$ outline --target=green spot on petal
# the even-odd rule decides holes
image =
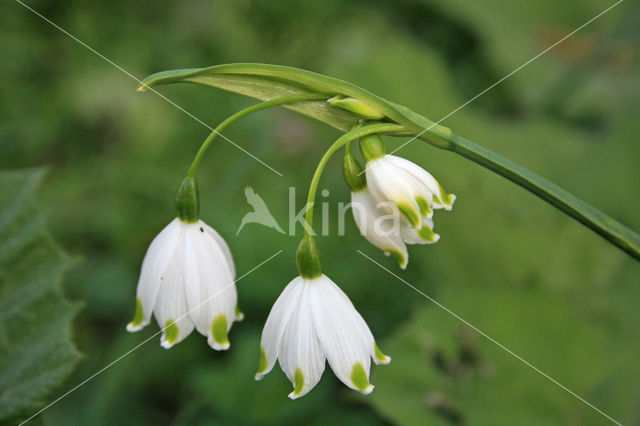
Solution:
[[[375,356],[378,361],[385,362],[390,358],[382,352],[379,348],[376,342],[374,341]]]
[[[358,362],[354,366],[350,378],[355,387],[361,391],[367,391],[371,386],[368,380],[366,373],[362,364]]]
[[[168,320],[165,324],[164,331],[164,341],[170,344],[172,344],[176,342],[179,336],[179,329],[176,323],[172,320]]]
[[[239,310],[238,306],[236,306],[235,309],[235,316],[237,321],[242,321],[240,320],[244,319],[244,313]]]
[[[295,385],[294,389],[293,394],[297,396],[302,392],[304,385],[304,377],[302,372],[300,368],[297,368],[294,374],[294,381]]]
[[[220,314],[213,320],[211,328],[212,336],[214,341],[220,345],[229,345],[229,341],[227,333],[228,327],[227,329],[228,323],[225,314]]]
[[[393,256],[397,261],[399,266],[404,269],[406,267],[407,261],[403,253],[397,250],[393,249],[389,249],[384,251],[385,254]]]
[[[417,233],[423,240],[433,242],[437,241],[438,237],[438,235],[431,230],[428,226],[423,226]]]
[[[136,307],[134,317],[132,321],[130,322],[130,326],[135,327],[141,325],[144,319],[144,315],[142,306],[140,298],[136,298]]]
[[[431,211],[431,209],[427,201],[427,200],[422,197],[416,197],[416,201],[420,209],[420,215],[424,217],[428,216]]]
[[[438,186],[440,191],[440,196],[442,199],[442,204],[447,205],[445,206],[451,207],[453,203],[453,197],[445,191],[439,183],[438,182]],[[434,200],[436,198],[435,194],[434,196]]]
[[[261,345],[260,350],[260,357],[257,374],[260,374],[267,370],[268,366],[268,361],[263,347]]]
[[[414,227],[418,227],[420,223],[420,218],[417,213],[412,207],[407,204],[403,203],[401,203],[397,205],[399,209],[406,217],[409,221]]]

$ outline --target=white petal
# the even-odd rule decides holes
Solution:
[[[406,226],[401,226],[400,229],[401,236],[404,242],[408,244],[431,244],[435,243],[439,240],[440,236],[433,232],[433,219],[426,219],[423,223],[423,227],[419,230],[412,227]]]
[[[436,179],[432,175],[422,168],[414,163],[404,158],[390,155],[387,155],[389,161],[406,171],[427,187],[432,195],[428,199],[435,209],[443,208],[450,211],[456,198],[457,197],[453,194],[446,194]],[[433,195],[437,195],[437,200],[433,200]],[[449,201],[448,203],[446,199],[448,195]]]
[[[374,387],[368,381],[371,362],[371,354],[375,353],[373,336],[365,322],[346,295],[325,275],[312,281],[311,304],[315,329],[322,349],[332,369],[337,377],[348,386],[365,394],[370,393]]]
[[[185,228],[186,224],[181,223],[182,228],[177,244],[176,254],[173,258],[164,274],[161,278],[162,283],[157,298],[154,309],[154,314],[159,325],[164,330],[161,339],[161,345],[167,349],[178,343],[191,333],[194,327],[193,323],[189,317],[185,291],[186,242],[185,233]]]
[[[374,340],[374,344],[370,354],[374,361],[377,365],[383,364],[384,365],[389,364],[391,361],[391,357],[385,354],[379,349],[377,345]]]
[[[232,272],[233,279],[235,280],[236,276],[236,272],[234,263],[232,255],[228,245],[224,239],[220,236],[218,232],[201,220],[198,221],[199,225],[202,226],[205,231],[211,235],[224,254],[225,258],[229,265],[229,267]]]
[[[227,334],[235,318],[235,308],[237,304],[237,294],[232,274],[224,253],[210,234],[205,231],[198,223],[187,225],[186,236],[186,248],[185,291],[189,315],[197,330],[203,335],[207,336],[209,345],[216,350],[224,350],[229,348],[229,342]]]
[[[421,167],[407,159],[400,157],[392,155],[388,155],[386,159],[399,168],[403,169],[408,173],[413,176],[418,180],[424,183],[431,192],[437,194],[439,191],[438,183],[433,176]]]
[[[369,242],[386,253],[394,255],[401,268],[405,269],[408,262],[408,254],[406,246],[403,241],[400,232],[401,225],[407,226],[404,221],[399,220],[399,211],[392,211],[378,207],[368,188],[361,191],[353,193],[351,196],[354,219],[360,231]],[[398,220],[386,220],[389,218],[395,218]]]
[[[269,314],[262,333],[261,342],[261,355],[258,370],[255,376],[255,380],[259,380],[265,375],[269,373],[273,367],[279,354],[280,345],[284,331],[297,304],[301,293],[303,289],[304,280],[300,277],[296,277],[287,285],[274,304]]]
[[[140,330],[150,322],[150,319],[161,284],[161,277],[164,275],[176,252],[178,239],[182,229],[180,223],[179,219],[176,218],[165,227],[154,239],[150,245],[145,255],[142,265],[137,290],[136,316],[133,321],[127,325],[127,330],[131,332]]]
[[[418,229],[421,225],[420,208],[416,200],[416,190],[414,182],[406,178],[405,173],[391,162],[387,160],[388,155],[367,163],[366,174],[367,183],[373,197],[379,202],[391,201],[397,205],[404,213],[403,217]]]
[[[310,289],[315,283],[304,279],[302,286],[302,291],[282,336],[278,358],[281,367],[295,388],[289,395],[292,400],[305,395],[317,384],[321,377],[325,367],[325,358],[315,333],[310,302]]]

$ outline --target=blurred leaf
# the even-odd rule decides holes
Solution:
[[[311,393],[297,401],[290,401],[287,396],[293,387],[277,365],[272,372],[257,383],[254,378],[259,356],[256,337],[259,336],[259,329],[250,334],[241,334],[233,341],[234,349],[227,354],[224,360],[218,359],[212,363],[204,363],[193,368],[190,372],[190,393],[197,396],[194,400],[204,407],[218,419],[219,424],[274,424],[291,423],[302,417],[313,418],[321,414],[322,409],[321,402],[326,399],[330,390],[329,384],[335,379],[326,371],[321,384]],[[199,413],[205,424],[210,421],[211,414]],[[185,424],[193,424],[195,420],[191,419]]]
[[[180,82],[188,82],[206,85],[226,90],[265,101],[287,96],[319,93],[313,86],[306,86],[290,79],[282,80],[279,74],[273,77],[256,73],[256,75],[244,74],[239,71],[225,72],[225,66],[200,69],[188,69],[164,71],[152,75],[146,78],[138,90],[143,91],[156,85]],[[293,103],[284,107],[319,120],[344,131],[349,130],[358,120],[357,116],[346,111],[332,106],[324,100]],[[290,72],[298,71],[291,67]]]
[[[18,419],[26,417],[43,406],[49,393],[70,374],[80,357],[71,340],[70,322],[80,306],[64,299],[60,282],[64,273],[74,262],[56,246],[44,227],[32,196],[43,175],[41,170],[17,171],[0,172],[0,250],[0,420]]]
[[[519,424],[523,419],[536,424],[602,424],[607,419],[461,322],[425,299],[425,304],[395,336],[383,343],[385,349],[393,358],[391,365],[376,370],[374,381],[376,389],[371,398],[373,405],[396,423],[405,425],[440,424],[506,425]],[[596,395],[607,382],[611,364],[616,355],[610,348],[603,325],[576,310],[564,300],[553,300],[537,288],[507,288],[500,286],[491,286],[482,289],[471,288],[464,292],[448,292],[438,297],[441,303],[582,397],[598,406]],[[609,408],[601,406],[602,410],[616,418]]]

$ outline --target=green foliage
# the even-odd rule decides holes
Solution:
[[[46,404],[52,392],[72,371],[80,357],[71,340],[71,322],[80,305],[65,300],[60,282],[64,274],[74,262],[58,248],[44,228],[43,221],[34,201],[34,192],[42,178],[42,170],[0,171],[0,298],[0,421],[24,419]]]
[[[377,389],[371,400],[382,413],[396,423],[409,425],[436,424],[513,425],[524,419],[536,419],[535,424],[603,424],[601,416],[565,391],[440,308],[427,305],[415,312],[412,320],[384,345],[398,351],[390,365],[377,371],[375,379]],[[593,401],[605,384],[616,355],[610,348],[603,324],[584,314],[574,311],[568,302],[560,300],[551,300],[537,289],[491,286],[483,289],[475,288],[456,294],[445,292],[438,297],[440,303],[458,313],[536,367],[563,383],[588,401]],[[632,381],[640,379],[640,374],[630,372]]]

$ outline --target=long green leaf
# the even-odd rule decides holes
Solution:
[[[455,152],[503,176],[526,189],[590,228],[606,239],[640,261],[640,235],[594,207],[527,169],[481,146],[462,137],[401,105],[386,100],[366,90],[348,82],[297,68],[263,64],[226,64],[206,68],[165,71],[148,76],[137,90],[142,91],[157,85],[182,82],[201,84],[219,88],[263,100],[300,93],[315,93],[326,94],[328,98],[339,95],[356,98],[384,115],[383,121],[395,122],[404,126],[408,130],[397,134],[412,134],[437,147]],[[324,101],[310,101],[286,107],[346,131],[363,117],[332,106]]]

